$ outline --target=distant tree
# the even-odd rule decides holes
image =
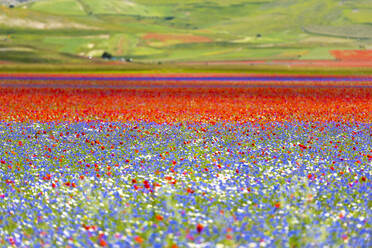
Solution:
[[[14,8],[15,7],[12,3],[11,5],[10,3],[9,8]]]
[[[105,51],[102,55],[101,57],[104,59],[112,59],[112,55],[109,53]]]

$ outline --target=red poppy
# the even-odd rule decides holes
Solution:
[[[203,231],[204,227],[203,225],[199,223],[198,225],[197,223],[196,229],[198,233],[201,233]]]

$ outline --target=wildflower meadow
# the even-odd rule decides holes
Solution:
[[[0,247],[257,247],[371,247],[372,91],[368,88],[216,88],[83,89],[17,88],[0,88]]]

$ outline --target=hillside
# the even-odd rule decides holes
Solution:
[[[100,57],[105,51],[113,55],[115,59],[131,59],[142,62],[189,61],[298,59],[335,59],[333,50],[365,50],[372,49],[372,8],[369,0],[234,0],[227,1],[221,0],[198,1],[194,0],[177,1],[161,0],[156,1],[146,0],[43,0],[20,3],[9,9],[9,0],[0,0],[4,5],[0,7],[0,60],[5,61],[43,63],[81,62],[89,58]]]

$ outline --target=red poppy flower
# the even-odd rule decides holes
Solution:
[[[203,231],[204,227],[202,224],[197,224],[196,229],[198,233],[201,233]]]

